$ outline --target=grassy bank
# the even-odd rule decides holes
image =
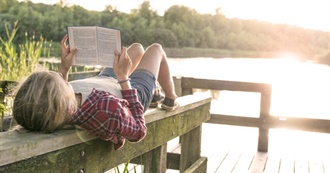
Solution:
[[[299,57],[300,60],[305,61],[314,61],[312,62],[323,64],[330,65],[330,51],[328,52],[320,52],[320,54],[316,55],[307,55],[290,52],[279,51],[277,52],[255,51],[247,51],[235,50],[219,49],[197,48],[164,48],[166,53],[167,53],[168,57],[178,58],[205,57],[222,58],[227,57],[236,58],[234,57],[245,58],[268,58],[293,56],[294,57]]]
[[[187,47],[185,48],[164,48],[165,52],[167,53],[168,57],[178,58],[205,57],[210,57],[219,58],[230,57],[234,58],[236,57],[243,58],[241,57],[254,58],[271,58],[292,55],[299,57],[303,60],[309,60],[324,64],[326,64],[330,65],[330,52],[326,53],[321,53],[318,55],[306,55],[289,52],[278,52],[256,51],[249,51],[235,50],[219,49],[199,48]],[[50,57],[60,57],[60,44],[58,43],[53,43],[53,44],[51,48]]]
[[[256,51],[248,51],[236,50],[218,49],[198,48],[164,48],[166,53],[167,53],[168,57],[175,57],[179,58],[192,57],[211,57],[218,58],[229,57],[236,58],[234,57],[260,58],[272,58],[278,56],[282,54],[289,54],[289,52],[276,52]],[[300,57],[303,55],[299,55]]]

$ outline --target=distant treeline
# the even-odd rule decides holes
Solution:
[[[6,36],[5,23],[9,24],[9,28],[14,26],[16,20],[19,24],[19,29],[15,38],[18,43],[26,38],[26,34],[37,38],[41,36],[49,41],[58,42],[66,32],[67,26],[89,25],[95,25],[116,28],[122,30],[122,37],[123,45],[128,45],[134,42],[139,42],[144,45],[148,45],[154,42],[160,43],[167,48],[194,48],[227,50],[221,52],[232,51],[261,52],[291,52],[299,54],[310,59],[322,55],[329,55],[329,32],[304,29],[299,27],[283,24],[275,24],[253,20],[230,19],[223,15],[220,8],[216,10],[216,14],[201,14],[194,10],[184,6],[174,5],[167,9],[162,17],[156,11],[152,9],[149,2],[145,1],[129,14],[121,12],[109,4],[102,12],[87,10],[80,6],[68,6],[65,0],[61,0],[55,5],[35,4],[30,1],[19,2],[16,0],[0,0],[0,37],[4,38]]]

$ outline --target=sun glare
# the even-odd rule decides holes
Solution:
[[[301,117],[318,118],[329,119],[330,110],[327,105],[330,105],[330,98],[328,97],[330,94],[329,87],[330,89],[330,81],[325,79],[330,79],[330,72],[329,68],[323,68],[323,65],[318,65],[301,62],[291,56],[280,58],[274,62],[271,72],[272,96],[272,101],[271,114],[276,115],[296,117]],[[321,76],[320,74],[325,74]]]

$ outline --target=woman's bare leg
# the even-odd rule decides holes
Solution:
[[[157,79],[165,94],[165,97],[175,100],[176,99],[176,95],[173,82],[172,76],[170,73],[170,71],[167,60],[167,57],[161,45],[156,43],[153,44],[147,48],[141,60],[136,69],[145,69],[151,72]]]
[[[134,43],[127,48],[127,52],[132,62],[132,66],[130,71],[129,74],[129,75],[132,74],[132,73],[136,68],[140,62],[144,53],[144,49],[142,45],[139,43]]]

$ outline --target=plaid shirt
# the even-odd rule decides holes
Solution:
[[[144,109],[141,103],[138,101],[136,89],[126,90],[122,90],[123,99],[120,99],[109,93],[104,91],[98,91],[94,88],[93,90],[87,99],[77,111],[72,115],[71,123],[78,125],[104,140],[113,142],[115,150],[121,148],[124,144],[125,138],[131,142],[137,142],[141,140],[145,137],[147,129],[145,124],[145,120],[143,114]]]

